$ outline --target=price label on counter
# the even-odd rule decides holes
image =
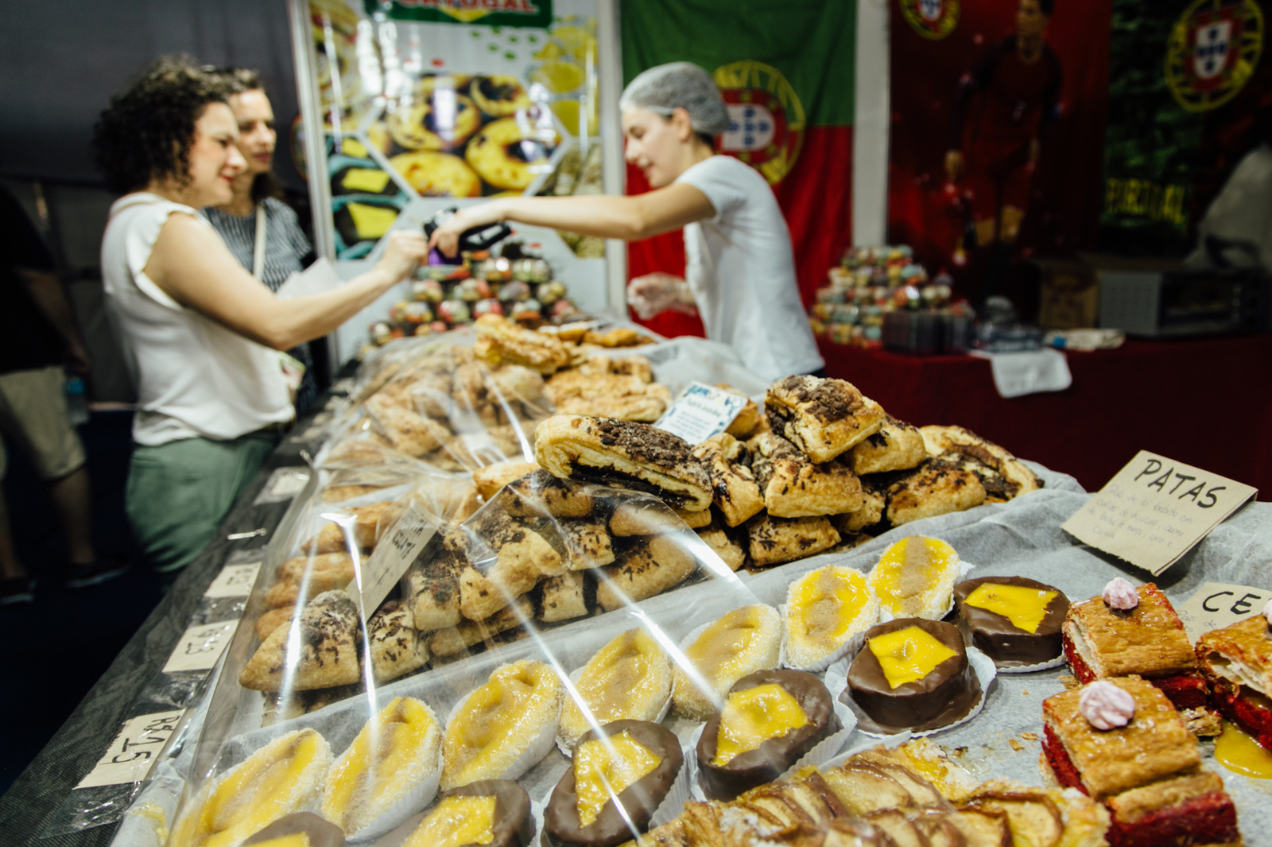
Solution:
[[[436,532],[436,523],[432,518],[424,514],[412,504],[403,513],[387,537],[378,544],[370,557],[364,560],[361,575],[361,596],[363,607],[370,614],[388,595]],[[359,591],[359,582],[355,579],[347,589],[350,594]]]
[[[153,764],[179,726],[184,709],[139,716],[128,720],[93,770],[77,784],[76,788],[84,788],[135,783],[144,780]]]
[[[747,397],[699,382],[692,382],[676,399],[670,408],[653,426],[678,436],[691,445],[696,445],[717,434],[724,432],[747,404]]]
[[[1272,591],[1248,586],[1207,582],[1182,604],[1176,606],[1177,612],[1184,624],[1190,640],[1195,641],[1204,633],[1225,627],[1261,613],[1268,600],[1272,599]]]
[[[1060,528],[1083,542],[1126,561],[1155,575],[1161,574],[1210,533],[1216,526],[1257,493],[1255,488],[1147,451],[1142,451]]]
[[[236,629],[240,619],[236,619],[190,627],[183,635],[161,671],[167,673],[190,671],[207,671],[213,668],[228,645]]]
[[[203,596],[211,598],[245,597],[249,595],[254,584],[261,566],[261,562],[226,565],[205,591]]]
[[[304,490],[310,478],[310,472],[308,468],[300,466],[275,469],[254,501],[254,506],[273,502],[280,502],[291,499]]]

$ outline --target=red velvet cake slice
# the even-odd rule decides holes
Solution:
[[[1071,605],[1062,628],[1064,654],[1078,680],[1083,683],[1135,674],[1146,679],[1163,691],[1183,717],[1191,732],[1200,736],[1217,735],[1220,728],[1218,720],[1208,707],[1208,686],[1197,669],[1196,657],[1182,623],[1168,598],[1151,582],[1135,588],[1119,577],[1110,583],[1103,595]]]
[[[1264,615],[1259,615],[1224,628],[1206,633],[1198,639],[1196,654],[1201,671],[1211,686],[1211,703],[1219,712],[1248,733],[1264,748],[1272,750],[1272,631]]]
[[[1110,847],[1182,847],[1195,844],[1232,845],[1241,844],[1234,805],[1217,774],[1202,770],[1198,744],[1165,694],[1152,684],[1134,675],[1100,682],[1053,696],[1044,702],[1043,774],[1062,786],[1076,788],[1108,807],[1112,821],[1107,836]]]

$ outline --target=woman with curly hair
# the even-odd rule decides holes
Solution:
[[[159,61],[113,98],[94,129],[95,157],[109,187],[124,194],[112,207],[102,246],[103,277],[112,315],[120,328],[139,392],[125,509],[142,550],[158,571],[173,571],[191,562],[208,543],[219,524],[274,447],[293,410],[277,352],[331,332],[412,272],[427,250],[421,234],[392,233],[377,267],[333,291],[281,302],[246,271],[196,209],[230,203],[235,179],[247,167],[238,149],[239,129],[221,81],[183,59]]]

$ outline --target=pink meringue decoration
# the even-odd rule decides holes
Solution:
[[[1095,729],[1108,730],[1126,726],[1135,714],[1135,702],[1130,694],[1114,684],[1106,681],[1098,681],[1088,685],[1081,691],[1079,701],[1079,712]]]
[[[1138,593],[1133,585],[1124,578],[1116,577],[1105,586],[1102,595],[1104,602],[1114,609],[1125,610],[1135,609],[1139,602]]]
[[[1271,626],[1272,624],[1272,600],[1269,600],[1261,613]]]

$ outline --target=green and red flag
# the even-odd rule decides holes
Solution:
[[[630,0],[622,4],[622,52],[624,84],[649,67],[676,61],[694,61],[713,75],[730,110],[731,126],[717,141],[718,150],[750,164],[769,181],[785,216],[794,250],[800,290],[806,304],[851,240],[856,0]],[[629,277],[657,271],[684,274],[684,251],[680,231],[629,246]],[[648,323],[655,330],[670,335],[703,332],[698,321],[668,312]],[[641,172],[629,166],[627,190],[630,195],[649,190]]]

